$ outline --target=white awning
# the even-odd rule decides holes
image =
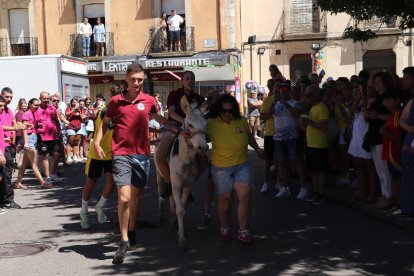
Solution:
[[[194,72],[196,81],[198,82],[203,81],[230,81],[235,80],[235,71],[233,66],[222,66],[218,67],[200,67],[190,68],[187,70]]]

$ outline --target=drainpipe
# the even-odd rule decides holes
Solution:
[[[47,18],[46,13],[45,0],[42,0],[42,16],[43,30],[43,34],[44,50],[44,54],[47,55],[48,53],[48,49],[47,38],[48,34],[47,29]]]
[[[217,40],[218,50],[222,50],[222,39],[221,34],[221,6],[220,1],[222,0],[218,0],[216,1],[217,11]]]

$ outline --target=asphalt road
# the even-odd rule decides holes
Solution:
[[[89,208],[93,222],[91,231],[83,231],[79,224],[79,215],[82,185],[84,181],[83,164],[62,168],[65,182],[49,190],[37,190],[29,174],[25,181],[33,189],[16,191],[16,201],[24,207],[19,210],[10,210],[6,215],[0,215],[0,244],[29,241],[54,243],[55,248],[36,255],[14,258],[0,258],[0,275],[121,275],[125,274],[142,275],[190,275],[194,274],[209,275],[242,274],[263,275],[414,275],[414,234],[344,206],[331,202],[321,206],[315,206],[293,198],[275,199],[273,192],[263,196],[259,191],[262,183],[261,162],[251,150],[253,195],[250,227],[256,240],[252,245],[245,245],[233,239],[227,243],[219,241],[217,213],[213,211],[213,222],[207,230],[197,230],[202,212],[203,194],[206,174],[195,184],[193,191],[196,201],[188,206],[185,221],[188,250],[183,252],[178,249],[176,230],[167,223],[159,225],[151,223],[157,220],[156,211],[157,201],[154,172],[146,189],[139,219],[147,223],[138,229],[138,251],[128,253],[124,264],[116,266],[111,263],[119,238],[116,216],[116,193],[108,204],[108,214],[112,222],[104,225],[97,224],[93,208],[102,188],[102,179],[96,189]],[[237,226],[234,207],[232,232],[236,234]]]

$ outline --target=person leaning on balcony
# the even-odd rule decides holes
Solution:
[[[103,23],[101,22],[101,18],[97,18],[97,26],[96,24],[93,28],[94,39],[96,47],[96,56],[104,56],[105,48],[105,27]]]
[[[172,15],[168,18],[167,23],[169,27],[170,39],[170,51],[172,51],[173,47],[173,42],[175,47],[175,51],[181,51],[180,46],[180,26],[184,21],[184,19],[179,15],[177,13],[175,9],[171,9]]]
[[[82,37],[82,42],[83,56],[90,56],[90,38],[92,34],[92,28],[88,21],[88,17],[84,17],[83,22],[80,26],[80,34]]]

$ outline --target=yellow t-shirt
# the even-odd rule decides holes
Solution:
[[[103,136],[100,144],[105,154],[105,158],[101,160],[103,160],[111,160],[112,158],[112,151],[111,146],[113,130],[111,130],[107,129],[107,130]],[[95,130],[96,130],[94,134],[93,139],[95,139],[97,134],[97,130],[100,126],[102,123],[102,118],[106,112],[106,108],[98,112],[97,117],[95,123]],[[88,159],[89,158],[100,160],[99,156],[96,154],[95,149],[93,145],[91,145],[88,155]]]
[[[273,136],[275,132],[275,129],[273,116],[270,118],[265,120],[264,129],[264,135],[267,136]],[[270,107],[272,104],[274,99],[274,95],[270,96],[268,96],[263,102],[260,108],[260,112],[263,113],[267,112]]]
[[[343,110],[344,112],[345,108],[343,104],[338,105],[337,103],[335,106],[334,113],[334,117],[339,129],[343,129],[348,127],[349,126],[346,122],[344,116],[342,112]]]
[[[329,141],[328,132],[320,130],[312,126],[308,125],[306,129],[306,133],[307,145],[308,147],[317,148],[329,148]],[[324,120],[329,120],[329,113],[328,109],[325,104],[321,102],[314,106],[310,110],[309,117],[312,121],[317,122]]]
[[[212,143],[212,148],[211,161],[213,166],[220,167],[227,167],[242,164],[248,160],[248,144],[249,126],[245,118],[235,119],[229,124],[225,123],[220,117],[212,118],[207,121],[207,133]]]

